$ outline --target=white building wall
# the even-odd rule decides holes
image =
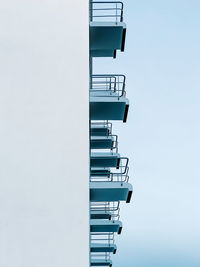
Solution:
[[[8,0],[0,2],[0,267],[71,267],[76,266],[89,267],[89,222],[88,209],[89,203],[88,168],[89,164],[88,111],[88,78],[89,74],[88,57],[89,46],[88,41],[88,1],[84,0],[71,1],[67,0]]]

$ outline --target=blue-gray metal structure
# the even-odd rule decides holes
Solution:
[[[111,256],[117,252],[117,246],[115,243],[115,234],[121,234],[122,228],[122,223],[120,220],[120,202],[123,201],[129,203],[131,199],[133,189],[129,181],[128,168],[129,158],[119,155],[118,146],[118,136],[112,133],[112,126],[115,120],[126,123],[127,119],[129,107],[129,101],[126,96],[126,86],[125,88],[126,79],[125,75],[119,74],[93,74],[93,57],[111,57],[115,58],[117,51],[123,52],[125,47],[126,31],[126,25],[123,20],[123,3],[119,1],[94,1],[90,0],[90,76],[90,86],[89,90],[90,94],[90,266],[112,266]]]

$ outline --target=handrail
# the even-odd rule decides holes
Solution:
[[[128,168],[129,158],[127,157],[120,157],[118,158],[119,160],[119,166],[117,167],[110,167],[110,169],[116,169],[116,171],[111,173],[116,174],[127,174],[127,171],[130,169]],[[124,161],[125,159],[125,163]]]
[[[108,176],[98,176],[92,175],[90,179],[91,182],[116,182],[127,183],[129,180],[129,175],[125,174],[121,174],[121,173],[119,174],[115,173],[115,174],[112,173]]]
[[[112,253],[109,252],[103,252],[99,253],[91,253],[91,261],[92,259],[101,260],[102,258],[105,259],[106,262],[110,260],[111,258],[110,254]]]
[[[116,212],[119,210],[120,206],[120,201],[113,201],[115,202],[111,201],[113,202],[92,202],[91,205],[91,211],[95,211]]]
[[[123,22],[124,5],[123,2],[119,1],[95,1],[91,3],[90,14],[90,20],[93,21],[104,21],[109,18],[109,21],[113,21],[117,24],[119,22]],[[104,7],[97,7],[99,6],[103,5],[102,6]]]
[[[117,154],[118,152],[118,136],[116,135],[111,135],[113,138],[112,150],[111,148],[112,152],[114,149]]]
[[[99,122],[92,122],[91,125],[91,129],[93,127],[94,129],[96,125],[98,127],[99,126],[103,128],[106,128],[107,126],[108,130],[108,135],[112,134],[112,123],[108,121],[101,121],[103,122],[97,121]]]
[[[91,173],[90,177],[90,181],[93,182],[115,182],[128,183],[129,181],[129,177],[128,173],[129,169],[128,165],[124,165],[126,166],[123,166],[124,170],[120,170],[118,173],[110,172],[109,175],[106,171],[104,176],[104,174],[100,175],[102,176],[96,175]]]
[[[97,140],[99,141],[97,142],[103,142],[101,143],[105,142],[106,139],[103,139],[103,138],[107,137],[105,138],[111,137],[112,139],[112,143],[110,148],[91,148],[91,150],[100,150],[98,149],[108,150],[108,149],[113,152],[118,153],[118,137],[117,135],[113,135],[112,134],[105,136],[92,136],[90,137],[90,141],[91,141],[95,140],[96,139],[95,138],[96,137],[102,137],[102,139],[97,139],[96,140]]]
[[[99,95],[98,93],[98,97],[105,97],[105,93],[106,92],[110,93],[108,94],[106,94],[106,96],[117,97],[119,97],[126,96],[125,85],[126,80],[126,76],[122,74],[94,74],[96,75],[92,75],[91,80],[92,80],[91,85],[90,92],[96,92],[101,93],[102,91],[102,96],[101,94]]]
[[[120,203],[119,201],[117,202],[111,202],[97,203],[93,203],[93,205],[91,205],[91,211],[100,212],[109,212],[110,216],[111,216],[110,220],[114,221],[119,220],[120,216]]]
[[[122,165],[119,166],[121,170],[121,174],[126,174],[129,169],[128,167],[129,159],[128,157],[120,157],[120,164]],[[125,160],[126,161],[125,166],[122,164],[122,160]]]

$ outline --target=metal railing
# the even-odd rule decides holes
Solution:
[[[93,121],[91,124],[91,128],[96,128],[94,127],[99,128],[108,128],[108,135],[111,135],[112,133],[112,123],[110,123],[110,122],[106,120],[106,121],[99,122],[101,121],[95,122]]]
[[[99,211],[112,212],[110,213],[115,212],[119,212],[120,208],[120,201],[115,201],[109,202],[105,201],[107,202],[91,202],[91,211]]]
[[[116,174],[127,174],[129,170],[128,164],[129,162],[129,158],[125,157],[120,157],[119,160],[119,165],[116,169],[116,167],[111,167],[109,168],[111,172],[111,173]],[[106,168],[105,170],[105,175],[107,175]],[[92,166],[91,170],[95,169]],[[98,168],[99,167],[95,167],[96,171]],[[103,176],[103,172],[102,170],[102,174]]]
[[[91,3],[90,14],[90,21],[107,22],[115,22],[116,24],[119,22],[123,22],[123,3],[120,1],[95,1]]]
[[[129,167],[127,167],[125,173],[124,172],[120,172],[120,171],[117,173],[110,172],[109,175],[106,171],[104,176],[103,173],[101,176],[97,175],[91,173],[90,181],[93,182],[118,182],[125,183],[129,181],[129,174],[128,176]]]
[[[91,203],[91,211],[102,211],[109,212],[111,215],[111,220],[116,221],[114,220],[119,220],[120,204],[120,202],[118,201],[116,202],[95,202]],[[113,232],[90,232],[90,240],[91,244],[104,244],[111,245],[115,244],[115,233]],[[101,259],[110,260],[110,258],[111,252],[99,253],[91,252],[91,260],[94,259]]]
[[[91,260],[102,260],[109,261],[111,259],[111,255],[110,254],[112,253],[108,252],[104,252],[100,253],[91,253]]]
[[[118,153],[118,136],[116,135],[111,135],[109,136],[113,138],[112,142],[112,146],[110,150],[116,153]]]
[[[106,96],[112,96],[119,97],[126,96],[125,85],[126,80],[126,76],[121,74],[97,74],[99,75],[92,75],[91,80],[91,87],[90,92],[94,92],[99,94],[97,95],[100,96],[105,97],[105,93],[107,93]]]
[[[93,150],[97,150],[101,149],[109,151],[107,150],[109,150],[113,152],[118,153],[118,136],[116,135],[107,135],[109,136],[105,136],[107,137],[105,138],[110,137],[112,138],[112,143],[110,148],[90,148]],[[95,139],[95,137],[93,137],[93,138],[89,140],[92,142],[96,141],[95,140],[100,143],[101,142],[103,143],[107,140],[105,139]]]
[[[106,244],[110,246],[114,244],[115,244],[115,234],[111,232],[112,233],[108,232],[110,233],[91,233],[90,238],[91,244]],[[99,256],[102,260],[102,256],[105,260],[110,260],[111,258],[111,254],[110,252],[100,253],[91,252],[91,259],[99,259]]]
[[[91,242],[94,243],[103,243],[110,244],[108,245],[114,244],[115,240],[115,235],[112,231],[110,234],[110,232],[108,233],[91,233]]]
[[[120,203],[119,201],[117,202],[93,202],[91,206],[91,211],[100,212],[109,212],[110,216],[111,216],[110,220],[115,221],[115,220],[119,220],[120,216]]]

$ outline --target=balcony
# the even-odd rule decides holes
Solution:
[[[128,112],[129,106],[129,102],[126,97],[125,84],[126,77],[124,75],[112,74],[105,74],[101,75],[93,75],[92,78],[90,93],[90,120],[120,120],[126,123]]]
[[[119,153],[115,153],[109,152],[110,153],[91,152],[90,163],[92,168],[93,167],[112,167],[119,168],[121,158]]]
[[[98,202],[107,201],[125,201],[128,203],[129,203],[131,198],[133,189],[131,184],[130,183],[112,182],[100,182],[102,183],[96,182],[91,182],[90,185],[90,201]]]
[[[122,224],[119,220],[119,212],[120,208],[119,207],[120,203],[118,202],[102,202],[100,203],[96,202],[96,203],[92,202],[91,205],[91,213],[94,214],[109,214],[109,218],[100,219],[96,220],[90,220],[94,222],[92,223],[91,224],[91,233],[90,231],[91,238],[90,249],[92,257],[94,260],[97,256],[98,260],[100,256],[103,256],[106,260],[110,259],[110,254],[116,254],[117,248],[115,244],[115,239],[114,241],[115,234],[120,234],[122,230]],[[92,230],[92,226],[94,227]]]
[[[114,244],[106,244],[92,243],[91,246],[91,252],[98,253],[107,252],[111,253],[116,254],[117,246]]]
[[[93,135],[90,139],[90,148],[93,149],[107,149],[112,150],[117,149],[117,136],[115,135],[112,135],[108,136],[103,136],[97,137],[99,136],[93,137]]]
[[[112,169],[112,171],[109,175],[107,172],[104,176],[102,172],[101,176],[94,174],[96,173],[91,173],[90,182],[90,201],[93,202],[114,202],[125,201],[129,203],[131,199],[133,189],[131,184],[129,183],[128,168],[128,160],[126,160],[123,164],[125,157],[120,163],[119,169],[114,173]],[[105,210],[107,213],[109,210],[107,207]],[[104,209],[98,209],[98,211],[104,211]]]
[[[90,135],[93,136],[107,136],[111,134],[112,134],[112,124],[108,122],[92,122],[91,124]]]
[[[108,266],[112,267],[112,261],[111,260],[103,259],[92,259],[91,262],[91,266]]]
[[[90,251],[95,254],[92,255],[100,255],[97,253],[109,253],[109,254],[106,255],[109,255],[109,257],[111,252],[113,254],[116,254],[117,250],[117,247],[114,242],[115,242],[114,239],[115,234],[112,232],[113,233],[108,232],[110,233],[91,233],[91,238]]]
[[[107,176],[105,177],[110,177],[110,168],[91,168],[91,176],[99,177],[103,177]]]
[[[111,57],[116,58],[116,50],[124,51],[125,44],[126,30],[126,25],[123,21],[123,3],[119,1],[105,1],[107,2],[100,1],[95,1],[91,3],[90,16],[90,53],[92,57]]]
[[[91,219],[104,219],[104,220],[106,219],[111,220],[112,216],[112,214],[110,212],[106,211],[91,211],[91,216],[90,214]]]
[[[115,233],[121,234],[122,228],[122,223],[120,221],[116,220],[107,220],[95,219],[91,219],[90,222],[90,230],[91,232],[102,233],[110,232]]]

